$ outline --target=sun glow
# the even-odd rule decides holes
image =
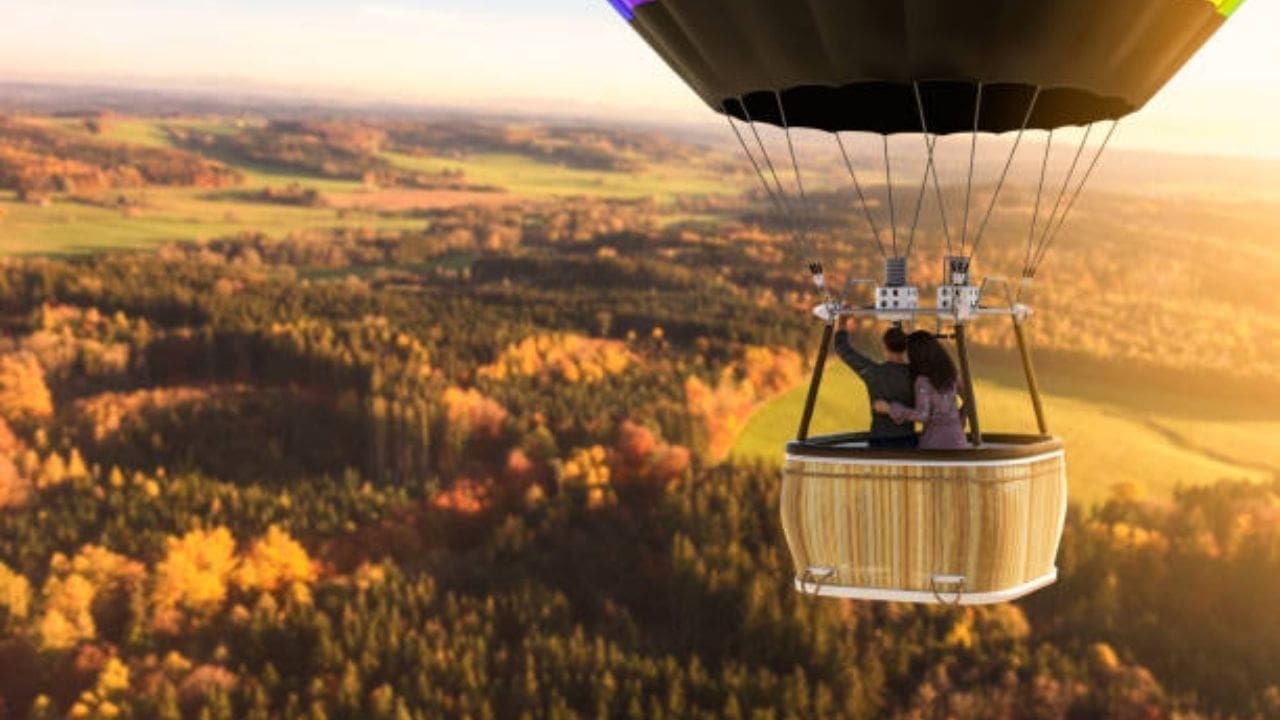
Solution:
[[[96,82],[319,97],[355,101],[383,100],[508,111],[550,112],[626,118],[660,107],[673,122],[711,124],[716,120],[626,25],[609,2],[496,0],[482,5],[453,0],[300,3],[288,0],[268,4],[190,0],[184,2],[56,0],[37,4],[0,0],[7,21],[0,28],[0,71],[6,79]],[[1118,145],[1174,151],[1280,155],[1280,142],[1271,130],[1280,118],[1280,87],[1270,80],[1280,61],[1280,47],[1273,42],[1273,29],[1280,26],[1280,5],[1257,2],[1244,4],[1183,72],[1120,134]]]

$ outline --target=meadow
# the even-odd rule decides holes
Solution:
[[[409,171],[459,174],[484,191],[454,190],[381,189],[356,179],[339,178],[208,151],[209,157],[224,162],[241,174],[242,181],[229,191],[161,185],[102,192],[103,196],[121,195],[130,199],[128,212],[105,204],[86,204],[73,193],[51,194],[48,204],[22,202],[14,191],[0,190],[0,255],[79,254],[121,249],[136,250],[167,243],[209,239],[256,232],[278,237],[294,233],[333,229],[406,230],[422,226],[409,212],[486,203],[511,203],[560,197],[625,198],[653,197],[665,202],[684,195],[737,194],[744,178],[730,180],[708,168],[677,163],[640,171],[574,168],[562,162],[499,151],[484,151],[446,157],[431,157],[387,150],[374,153],[392,167]],[[226,138],[261,122],[240,119],[114,117],[92,137],[79,119],[35,120],[58,128],[72,137],[178,151],[184,147],[173,137],[172,128]],[[323,207],[285,206],[245,197],[254,191],[292,186],[316,190],[326,199]]]
[[[655,197],[666,201],[682,195],[736,194],[745,184],[739,179],[726,185],[725,177],[676,164],[637,172],[583,170],[508,153],[477,153],[458,158],[424,158],[389,152],[382,155],[398,166],[429,171],[458,170],[471,180],[483,185],[494,185],[519,196],[532,197],[579,196],[606,198]]]
[[[1126,391],[1126,385],[1108,383],[1102,388],[1086,389],[1066,378],[1042,376],[1045,408],[1051,432],[1067,443],[1071,498],[1088,506],[1103,503],[1121,487],[1156,500],[1169,500],[1177,488],[1210,484],[1226,478],[1262,482],[1280,473],[1280,455],[1275,452],[1275,439],[1280,431],[1280,417],[1263,418],[1251,407],[1234,416],[1199,419],[1193,404],[1208,405],[1213,398],[1187,397],[1185,412]],[[733,455],[780,465],[784,443],[793,439],[808,388],[799,385],[764,405],[751,416],[734,446]],[[1001,372],[979,372],[975,388],[984,432],[1035,432],[1035,420],[1027,392],[1013,373],[1019,370],[1010,365]],[[865,388],[855,374],[837,360],[829,368],[819,396],[812,431],[816,433],[846,431],[868,427],[870,413]]]
[[[665,227],[701,225],[716,233],[726,215],[685,210],[673,205],[685,197],[731,197],[742,190],[747,178],[719,173],[705,157],[692,162],[651,161],[639,169],[581,168],[556,158],[500,149],[487,137],[484,144],[438,154],[387,147],[387,141],[366,149],[378,161],[406,171],[461,177],[483,191],[375,187],[363,181],[229,155],[225,150],[200,150],[238,171],[242,181],[225,189],[156,186],[118,191],[131,200],[128,211],[60,194],[48,206],[21,201],[13,191],[0,191],[0,255],[73,255],[258,234],[271,239],[351,231],[379,234],[420,231],[426,224],[419,212],[484,205],[498,206],[570,198],[603,201],[650,197],[661,209],[657,221]],[[1269,445],[1280,425],[1280,416],[1244,402],[1222,402],[1184,387],[1184,393],[1148,390],[1140,378],[1119,379],[1050,371],[1043,379],[1052,427],[1068,441],[1071,452],[1073,497],[1087,503],[1102,502],[1116,485],[1131,485],[1158,497],[1168,497],[1173,488],[1229,478],[1265,479],[1280,468]],[[178,151],[185,147],[174,130],[216,139],[267,126],[259,119],[112,117],[92,135],[80,118],[39,119],[77,138]],[[735,456],[775,463],[799,416],[805,388],[799,385],[755,411],[734,445]],[[980,366],[980,406],[988,429],[1030,428],[1031,420],[1018,370],[999,354]],[[824,385],[816,420],[818,429],[847,429],[865,426],[867,409],[856,380],[842,367],[835,367]],[[371,277],[388,269],[417,272],[437,267],[436,260],[408,265],[366,265],[355,268],[300,268],[303,278]],[[312,189],[325,199],[322,206],[273,204],[254,197],[252,193],[285,186]],[[1218,244],[1226,240],[1211,237],[1228,208],[1194,221],[1196,232]],[[1142,202],[1120,212],[1144,213]],[[463,253],[463,265],[477,257]]]
[[[558,124],[312,118],[0,118],[0,488],[0,718],[76,718],[420,720],[431,718],[991,718],[1280,718],[1280,459],[1273,449],[1280,426],[1280,332],[1269,278],[1280,276],[1271,204],[1246,215],[1231,201],[1108,192],[1093,200],[1036,296],[1032,322],[1051,427],[1068,441],[1072,491],[1054,585],[1017,603],[971,608],[823,601],[799,594],[780,521],[778,455],[797,424],[817,330],[803,258],[781,220],[738,192],[748,178],[718,150],[645,131]],[[1034,423],[1004,322],[973,328],[983,427],[1027,431]],[[814,237],[833,277],[876,275],[849,194],[815,192]],[[852,373],[832,362],[815,423],[819,433],[865,426],[868,402]],[[1016,188],[981,271],[1016,261],[1028,191]],[[911,263],[926,283],[938,269],[939,229],[927,224]],[[885,187],[868,185],[874,206],[884,208]]]

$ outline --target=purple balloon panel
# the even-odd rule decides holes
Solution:
[[[626,19],[629,21],[634,18],[634,8],[647,3],[655,1],[656,0],[609,0],[610,4]]]

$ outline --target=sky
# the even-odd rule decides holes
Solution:
[[[719,122],[614,12],[604,0],[16,0],[0,0],[0,79],[247,90],[359,101],[379,100],[492,110],[625,118],[656,114],[673,121],[710,124]],[[1116,145],[1170,151],[1280,157],[1280,5],[1276,0],[1250,0],[1139,116],[1126,122]]]

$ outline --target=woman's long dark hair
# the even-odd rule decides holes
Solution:
[[[910,334],[907,341],[907,349],[909,365],[913,377],[925,376],[938,392],[946,392],[955,389],[958,375],[955,364],[947,351],[934,335],[927,331],[920,330]]]

